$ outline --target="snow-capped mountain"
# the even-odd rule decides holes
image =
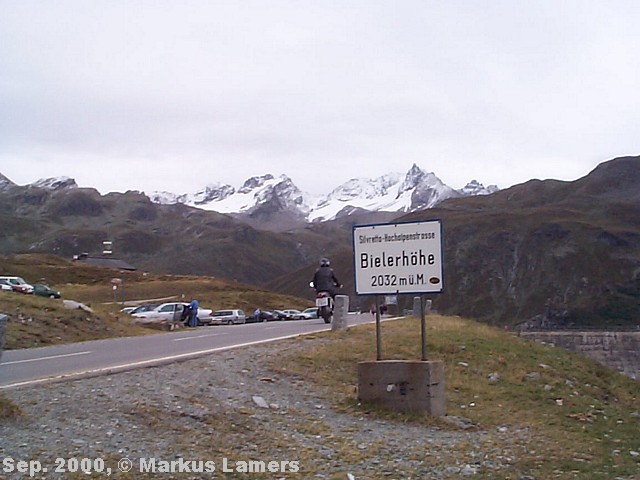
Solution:
[[[354,178],[339,186],[325,196],[315,198],[300,191],[286,175],[275,177],[269,174],[250,178],[237,191],[233,186],[222,184],[211,184],[192,194],[182,194],[178,195],[166,192],[154,192],[149,196],[153,202],[167,204],[182,203],[203,209],[232,214],[268,215],[280,212],[287,212],[310,222],[328,220],[347,215],[357,210],[400,212],[407,212],[433,207],[447,198],[494,193],[499,189],[495,186],[486,187],[474,180],[460,190],[455,190],[445,184],[433,173],[426,172],[414,164],[406,174],[392,173],[373,179],[363,178]]]
[[[486,187],[474,179],[458,191],[444,184],[434,173],[425,171],[414,164],[406,174],[391,173],[375,178],[354,178],[337,187],[325,196],[313,196],[302,192],[286,175],[274,176],[270,174],[248,178],[239,189],[227,184],[210,184],[193,193],[154,192],[148,195],[152,202],[159,204],[174,204],[178,203],[216,212],[250,217],[258,221],[285,224],[288,220],[313,222],[330,220],[350,215],[357,211],[409,212],[422,209],[432,208],[444,200],[455,197],[490,194],[500,190],[494,185]],[[41,179],[26,186],[56,190],[74,189],[79,187],[73,178],[64,176]],[[16,186],[13,182],[0,174],[0,189]]]
[[[73,189],[78,187],[76,181],[72,178],[64,176],[56,177],[44,178],[37,181],[29,185],[33,187],[44,188],[51,190]]]
[[[328,220],[349,213],[355,209],[361,209],[375,211],[407,212],[420,209],[433,207],[442,200],[461,195],[443,183],[432,173],[426,173],[415,165],[404,176],[398,173],[391,173],[375,179],[360,178],[351,180],[335,189],[311,209],[309,216],[310,221]]]
[[[304,195],[285,174],[275,178],[271,173],[266,175],[251,177],[237,190],[228,184],[210,184],[192,194],[185,194],[177,195],[167,192],[153,192],[149,197],[153,202],[166,204],[181,203],[207,210],[216,211],[220,213],[252,213],[259,209],[286,210],[306,215],[309,211],[309,206]]]
[[[15,183],[2,174],[0,172],[0,190],[2,190],[11,187],[11,186],[15,186]]]
[[[494,193],[500,190],[496,185],[491,185],[486,187],[474,179],[461,189],[457,190],[464,196],[485,195]]]
[[[76,182],[73,178],[65,176],[56,177],[43,178],[25,186],[27,187],[42,188],[50,190],[58,190],[79,188]],[[17,185],[7,177],[0,173],[0,190],[12,187],[16,187]]]

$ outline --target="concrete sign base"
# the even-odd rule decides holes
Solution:
[[[374,403],[391,410],[405,412],[410,411],[426,413],[433,416],[444,416],[446,412],[444,365],[442,361],[418,361],[386,360],[385,361],[359,362],[358,367],[358,400]]]

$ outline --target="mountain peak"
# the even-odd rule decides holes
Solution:
[[[38,188],[43,188],[56,191],[54,190],[73,189],[78,188],[78,186],[74,179],[66,176],[57,177],[43,178],[29,185],[30,186]]]
[[[9,187],[17,185],[9,179],[7,177],[0,173],[0,190],[3,190]]]
[[[274,179],[273,175],[269,174],[264,175],[252,177],[246,180],[240,190],[237,191],[240,193],[248,193],[251,191],[263,186],[265,183]]]
[[[461,193],[463,196],[486,195],[499,191],[498,185],[490,185],[486,187],[481,183],[474,179],[457,192]]]
[[[193,196],[192,201],[194,205],[204,205],[216,201],[222,201],[237,192],[232,186],[220,183],[206,185],[202,190],[197,191]],[[185,195],[183,195],[182,203],[189,203]]]
[[[155,203],[182,203],[204,209],[229,214],[247,214],[267,221],[275,215],[290,214],[297,218],[303,218],[310,222],[329,220],[358,211],[408,212],[432,207],[448,198],[487,193],[482,185],[475,181],[469,182],[476,188],[465,191],[457,191],[446,185],[433,173],[424,171],[417,164],[413,164],[406,174],[391,173],[375,178],[353,178],[332,190],[329,194],[315,198],[301,192],[288,176],[267,174],[248,178],[238,190],[229,185],[214,184],[208,186],[194,194],[173,195],[155,192],[150,197]]]
[[[414,163],[410,170],[406,174],[403,182],[399,190],[399,194],[404,191],[409,190],[414,188],[422,182],[425,177],[428,174]]]

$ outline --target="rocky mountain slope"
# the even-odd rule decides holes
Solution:
[[[183,205],[156,205],[143,194],[136,192],[101,194],[94,189],[78,188],[55,190],[46,188],[9,185],[0,190],[0,223],[3,229],[0,238],[0,254],[19,253],[54,253],[69,259],[78,254],[86,252],[93,256],[101,254],[103,241],[113,241],[113,255],[143,270],[159,273],[194,274],[218,276],[260,285],[277,275],[287,272],[291,265],[300,266],[321,254],[324,249],[324,237],[313,232],[302,232],[296,236],[257,230],[226,215],[197,209]]]
[[[588,175],[576,181],[533,180],[484,197],[471,197],[446,200],[433,209],[419,211],[400,217],[397,221],[417,221],[438,218],[443,221],[445,286],[444,294],[430,296],[439,312],[464,315],[501,325],[521,324],[555,326],[584,325],[601,325],[640,326],[640,157],[623,157],[603,163]],[[353,292],[353,255],[348,247],[333,259],[347,293]],[[279,290],[304,294],[303,279],[311,277],[314,267],[310,266],[303,270],[281,278],[275,286]],[[353,298],[365,308],[373,301]],[[404,305],[411,309],[411,299],[403,299]]]
[[[330,256],[353,303],[368,308],[371,298],[355,298],[353,286],[353,256],[351,250],[351,231],[353,224],[380,223],[394,220],[407,221],[441,218],[444,231],[445,293],[432,298],[440,312],[467,315],[493,323],[511,325],[527,321],[543,324],[610,324],[640,325],[640,157],[624,157],[605,162],[585,177],[574,181],[534,180],[489,195],[459,196],[436,202],[435,207],[409,212],[371,212],[357,206],[330,221],[309,223],[301,215],[294,226],[283,232],[256,228],[245,219],[269,218],[274,223],[282,203],[267,201],[249,208],[244,219],[179,203],[171,205],[156,204],[140,192],[101,194],[95,190],[67,185],[63,187],[19,186],[0,178],[0,253],[29,252],[55,253],[68,258],[81,252],[98,253],[104,240],[113,241],[114,255],[142,269],[154,272],[213,275],[277,289],[282,292],[312,299],[307,284],[320,256]],[[433,189],[424,192],[405,176],[399,184],[391,177],[369,185],[353,198],[364,198],[369,188],[380,193],[393,184],[396,198],[402,184],[417,203],[440,199]],[[270,185],[266,191],[276,193],[279,179],[265,177],[246,184],[247,191],[257,193],[258,185]],[[335,192],[336,198],[347,198],[357,187]]]

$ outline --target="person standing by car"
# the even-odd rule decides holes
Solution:
[[[197,327],[198,325],[198,320],[197,316],[199,305],[198,299],[194,299],[189,306],[189,326],[192,327]]]
[[[185,327],[188,327],[190,323],[190,305],[185,304],[181,314],[180,321]]]
[[[329,292],[332,298],[335,298],[336,293],[336,287],[338,288],[342,287],[342,285],[337,278],[333,270],[330,266],[330,261],[326,258],[322,258],[320,261],[320,267],[315,271],[312,283],[317,293],[323,291]]]

